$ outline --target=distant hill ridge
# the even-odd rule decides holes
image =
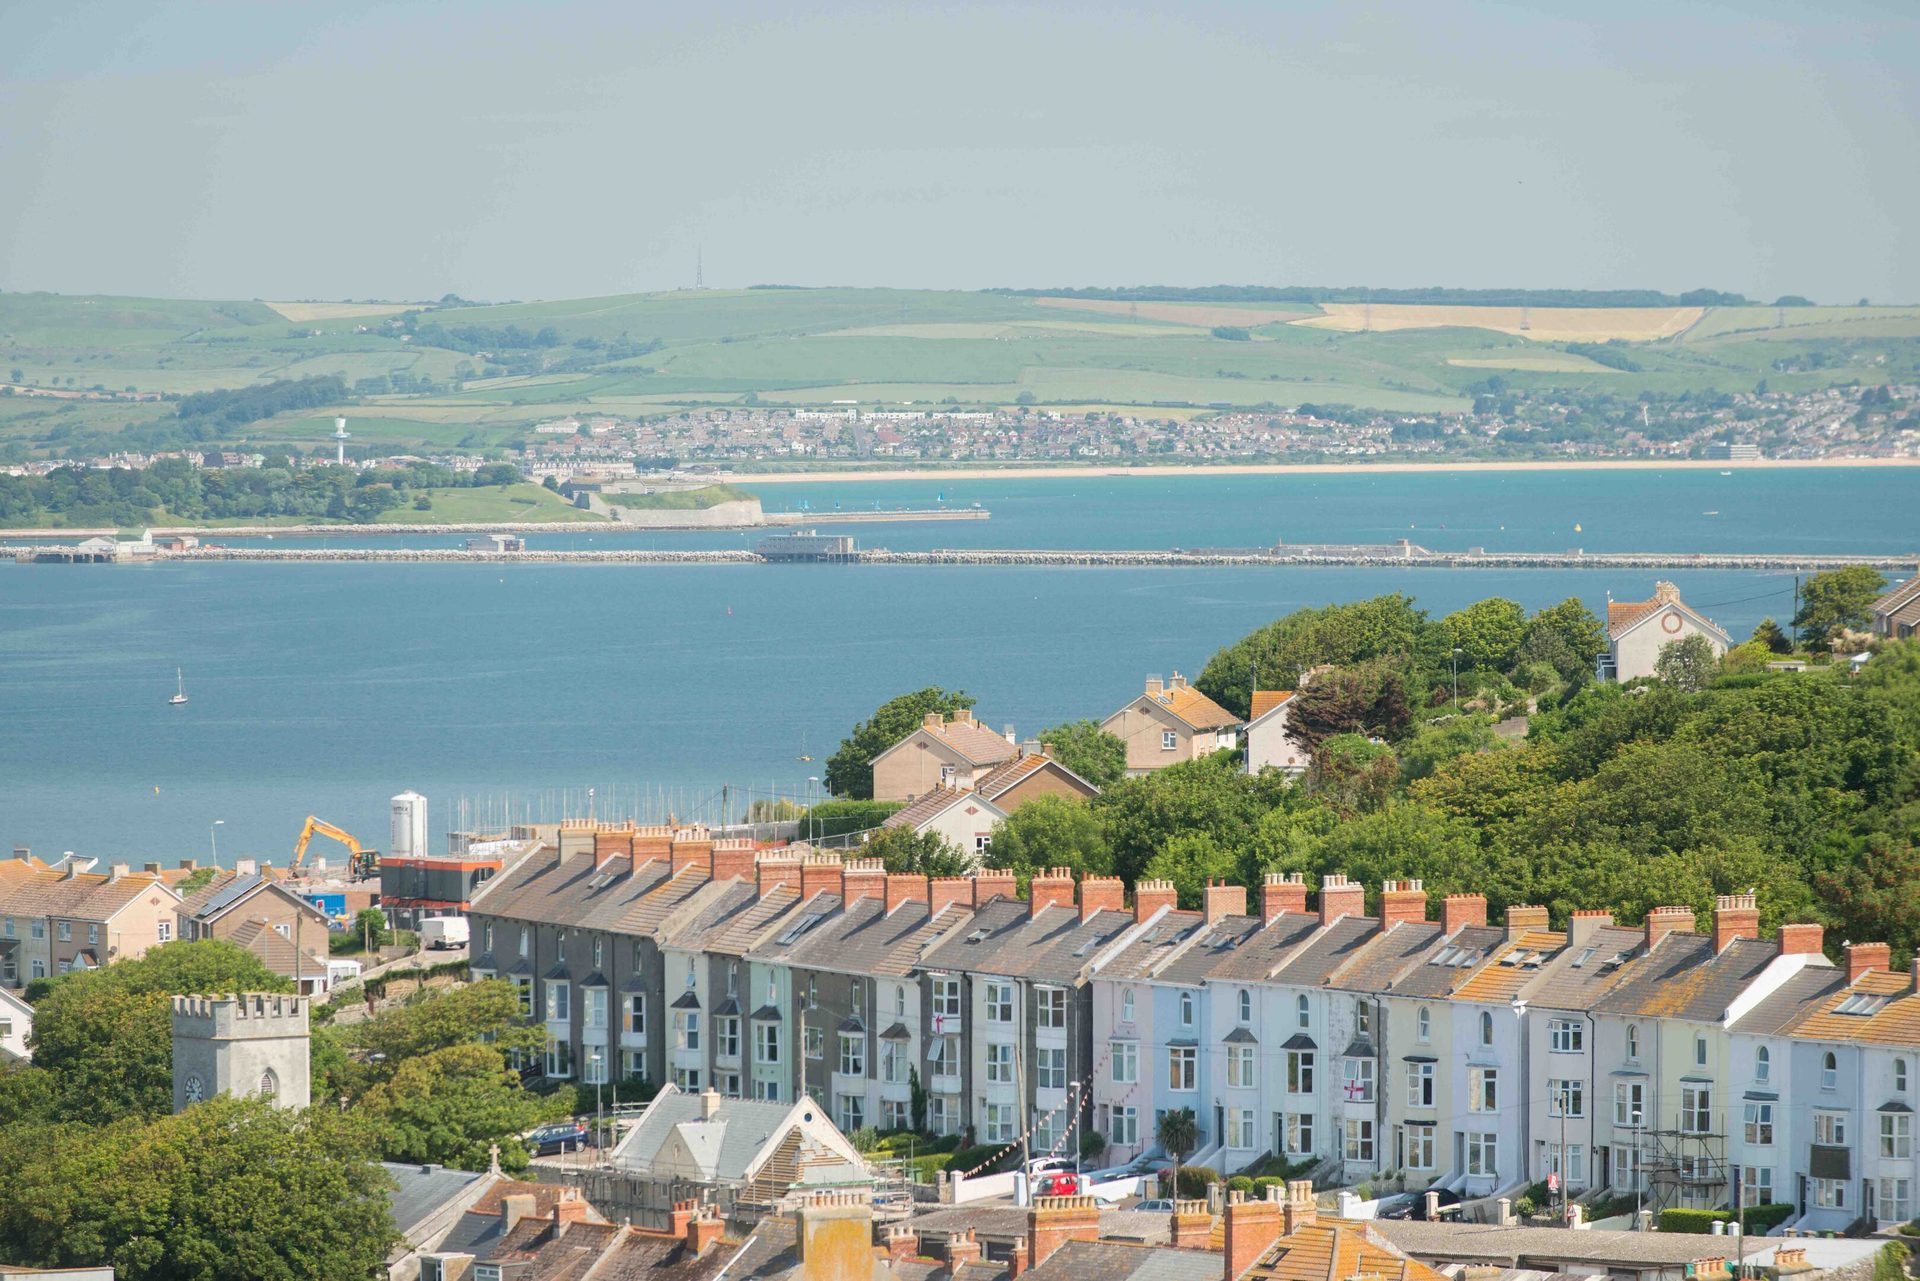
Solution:
[[[1675,295],[1655,290],[1476,289],[1438,287],[1391,289],[1348,287],[1220,285],[1196,287],[1151,285],[1146,286],[1033,289],[996,288],[982,292],[1021,297],[1063,297],[1110,301],[1205,302],[1360,303],[1508,307],[1534,306],[1547,307],[1617,308],[1741,306],[1762,305],[1739,294],[1702,288]],[[1776,306],[1812,306],[1809,300],[1795,296],[1777,300]]]

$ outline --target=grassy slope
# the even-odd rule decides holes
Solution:
[[[1616,394],[1747,389],[1763,378],[1783,389],[1910,376],[1920,353],[1920,308],[1715,309],[1679,339],[1632,345],[1639,374],[1604,369],[1554,346],[1475,328],[1348,334],[1281,323],[1258,326],[1248,343],[1216,339],[1200,324],[1042,305],[1030,298],[935,291],[825,289],[681,292],[448,309],[433,317],[442,324],[556,329],[564,338],[659,340],[661,349],[591,372],[471,381],[459,392],[429,397],[385,396],[347,407],[356,442],[383,446],[475,450],[508,446],[534,421],[583,410],[638,415],[708,404],[736,404],[750,392],[771,403],[939,401],[1004,406],[1026,391],[1041,401],[1142,408],[1170,402],[1289,405],[1307,401],[1409,411],[1461,409],[1471,387],[1495,373],[1518,387],[1581,387]],[[262,304],[0,294],[0,374],[20,367],[26,381],[178,392],[318,373],[355,378],[403,370],[445,381],[470,356],[400,342],[364,317],[337,317],[295,325]],[[0,441],[30,440],[38,450],[167,418],[172,407],[157,404],[73,405],[0,396]],[[319,444],[332,432],[331,411],[309,411],[243,429],[245,442]],[[1817,344],[1838,342],[1854,353],[1847,368],[1783,375],[1773,365]]]
[[[601,522],[605,517],[573,506],[563,498],[539,485],[524,484],[502,487],[435,489],[423,491],[432,501],[432,510],[418,511],[409,503],[382,515],[381,522],[407,524],[518,522],[549,521],[560,523]]]
[[[643,494],[609,493],[600,496],[608,506],[631,510],[705,510],[726,502],[747,500],[753,497],[751,493],[729,485],[719,484],[687,490],[679,490]]]

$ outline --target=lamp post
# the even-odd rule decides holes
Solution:
[[[217,830],[218,826],[224,825],[225,820],[215,820],[210,827],[210,839],[212,862],[217,868],[218,864],[217,841]]]
[[[807,839],[809,846],[812,842],[814,829],[814,818],[812,812],[816,800],[818,786],[821,780],[816,776],[809,776],[808,781]]]
[[[1457,661],[1462,651],[1459,647],[1454,647],[1451,651],[1450,660],[1452,671],[1452,687],[1453,701],[1457,709],[1459,701],[1458,678],[1458,668]]]

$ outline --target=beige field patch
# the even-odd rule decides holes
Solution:
[[[1291,323],[1348,332],[1390,332],[1399,330],[1454,327],[1486,329],[1535,340],[1561,342],[1624,340],[1649,341],[1671,337],[1699,322],[1706,309],[1695,307],[1653,308],[1523,308],[1433,305],[1325,303],[1325,315],[1297,320]]]
[[[387,304],[336,302],[267,302],[268,306],[288,320],[296,323],[392,315],[417,308],[420,304]]]
[[[1119,315],[1200,327],[1228,326],[1251,327],[1300,320],[1303,308],[1282,306],[1270,309],[1205,303],[1147,302],[1049,297],[1032,298],[1036,305]]]
[[[1512,355],[1468,358],[1462,357],[1448,358],[1447,363],[1455,367],[1506,370],[1521,372],[1572,372],[1606,374],[1617,374],[1623,372],[1578,355],[1553,351],[1543,351],[1536,353],[1519,352]]]

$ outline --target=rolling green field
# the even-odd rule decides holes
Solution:
[[[604,517],[576,507],[557,494],[533,483],[503,487],[430,489],[423,491],[409,491],[410,496],[426,495],[432,503],[429,510],[418,510],[410,502],[381,515],[380,522],[400,524],[559,522],[604,522]]]
[[[1624,346],[1637,370],[1614,369],[1564,345],[1478,327],[1348,332],[1293,323],[1319,314],[1311,305],[1076,304],[999,294],[875,289],[766,289],[680,292],[482,306],[422,306],[421,322],[448,332],[545,331],[544,371],[513,373],[493,367],[477,339],[461,351],[411,340],[390,316],[324,314],[296,323],[265,304],[0,293],[0,381],[35,388],[155,391],[168,395],[335,374],[351,389],[366,379],[401,378],[393,394],[363,384],[348,405],[300,411],[199,437],[228,445],[317,447],[330,436],[335,411],[348,415],[355,445],[418,451],[504,451],[540,420],[583,411],[642,416],[715,405],[812,403],[1109,406],[1121,411],[1188,414],[1211,406],[1264,407],[1335,403],[1389,412],[1460,411],[1491,377],[1525,389],[1561,387],[1616,395],[1748,390],[1762,380],[1786,390],[1920,377],[1920,307],[1712,308],[1676,337]],[[87,402],[0,393],[0,460],[179,444],[172,403]],[[1230,315],[1264,323],[1234,326],[1246,339],[1216,336],[1212,326]]]

